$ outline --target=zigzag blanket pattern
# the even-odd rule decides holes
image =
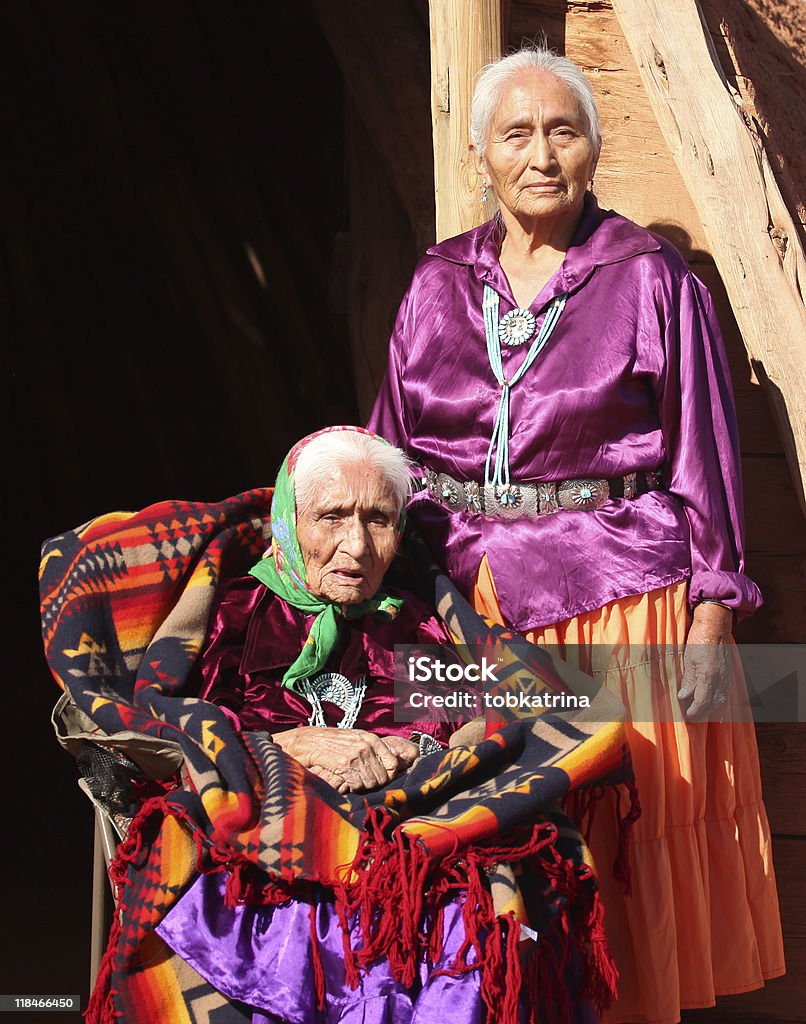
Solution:
[[[153,929],[200,871],[226,870],[230,899],[275,904],[318,885],[329,889],[344,919],[360,919],[364,944],[359,951],[345,950],[349,978],[357,985],[362,967],[384,956],[403,983],[439,941],[439,918],[446,901],[463,892],[469,949],[454,970],[479,970],[490,1021],[517,1024],[523,992],[530,1022],[567,1019],[571,1011],[562,973],[571,949],[586,967],[585,994],[604,1007],[615,995],[616,973],[607,948],[595,879],[583,838],[557,803],[574,797],[582,805],[602,786],[631,782],[621,717],[611,707],[577,722],[551,714],[500,722],[480,743],[422,757],[407,774],[372,794],[339,794],[256,732],[238,736],[221,710],[193,696],[189,681],[217,584],[223,577],[243,572],[264,552],[270,533],[271,489],[254,489],[218,503],[166,501],[135,512],[104,515],[43,544],[40,579],[42,629],[47,662],[86,727],[81,744],[102,743],[114,750],[117,738],[128,737],[125,749],[152,782],[137,790],[139,804],[111,869],[120,902],[87,1016],[88,1021],[248,1021],[248,1008],[230,1005],[163,945]],[[479,617],[443,575],[435,574],[433,600],[458,643],[482,645],[512,669],[512,678],[537,688],[563,688],[562,672],[536,648],[525,659],[522,641]],[[162,773],[131,742],[132,736],[176,755]],[[519,923],[541,917],[538,940],[525,939]]]

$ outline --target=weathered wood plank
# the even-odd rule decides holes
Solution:
[[[434,207],[431,140],[428,135],[429,111],[429,79],[427,35],[415,7],[405,3],[380,4],[373,0],[311,0],[311,5],[342,72],[347,90],[385,159],[389,174],[405,206],[420,250],[434,242]]]
[[[806,801],[802,798],[806,788],[806,723],[759,723],[756,727],[758,742],[764,800],[773,834],[806,837]],[[804,907],[804,921],[806,921],[806,907]],[[806,867],[806,849],[803,854]]]
[[[784,202],[757,133],[738,96],[730,94],[696,0],[613,0],[613,6],[641,73],[642,80],[672,155],[686,182],[708,238],[749,353],[771,399],[801,506],[806,513],[806,311],[801,290],[806,286],[806,262],[797,227]]]
[[[742,463],[745,497],[746,549],[754,553],[765,554],[775,553],[792,556],[806,554],[806,525],[800,512],[795,491],[785,459],[779,456],[743,457]]]
[[[759,384],[747,378],[742,379],[733,374],[733,388],[739,426],[742,451],[746,455],[779,457],[784,455],[781,439],[766,394]],[[797,506],[797,499],[793,492],[793,499]]]
[[[416,257],[416,248],[404,209],[376,146],[373,134],[368,131],[352,103],[348,101],[346,123],[346,152],[351,171],[349,182],[350,229],[340,266],[334,269],[334,294],[345,304],[339,312],[348,316],[350,345],[354,381],[361,422],[366,422],[387,364],[388,343],[398,306],[408,284]]]
[[[736,635],[742,642],[765,643],[806,643],[806,555],[764,554],[749,551],[746,558],[746,571],[761,589],[765,603],[752,617],[737,627]]]
[[[798,974],[794,969],[796,963],[806,967],[806,879],[802,868],[806,862],[806,838],[798,836],[773,836],[772,843],[786,960],[790,975],[790,991],[796,987],[802,994],[805,974]],[[788,1012],[799,1010],[806,1020],[806,1003],[801,994],[799,1002],[788,1005]],[[781,1011],[787,1012],[786,1004],[781,1004]],[[776,1001],[770,1000],[770,1009]]]
[[[806,5],[800,0],[700,0],[720,62],[732,87],[736,89],[763,135],[764,144],[778,182],[789,208],[806,228],[806,125],[802,113],[806,106]]]
[[[481,224],[489,215],[481,204],[478,176],[468,151],[468,126],[475,76],[484,65],[501,56],[501,19],[500,0],[431,0],[431,97],[437,241]]]

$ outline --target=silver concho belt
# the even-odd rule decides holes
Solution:
[[[490,518],[505,519],[533,518],[562,511],[588,511],[601,508],[607,501],[619,498],[631,500],[649,491],[662,488],[661,471],[636,471],[611,480],[605,479],[583,478],[544,482],[513,482],[502,487],[459,481],[447,474],[425,469],[420,482],[434,500],[453,511],[464,511]]]

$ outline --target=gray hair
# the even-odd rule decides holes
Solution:
[[[411,462],[404,452],[371,434],[348,429],[324,432],[307,444],[298,455],[294,471],[295,499],[298,511],[314,501],[320,480],[335,470],[358,464],[372,467],[385,478],[391,486],[396,504],[396,511],[400,514],[408,499],[411,488]]]
[[[580,104],[594,149],[594,167],[598,159],[602,143],[598,110],[591,86],[580,68],[570,60],[543,45],[536,44],[521,49],[485,66],[477,77],[472,103],[470,133],[472,142],[480,156],[484,156],[490,127],[495,111],[501,100],[503,91],[514,77],[526,70],[544,71],[554,75],[570,89]]]

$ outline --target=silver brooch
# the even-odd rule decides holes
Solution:
[[[498,336],[501,343],[510,347],[517,347],[528,341],[534,333],[536,325],[536,319],[533,313],[526,309],[515,308],[506,313],[501,319],[498,326]]]

